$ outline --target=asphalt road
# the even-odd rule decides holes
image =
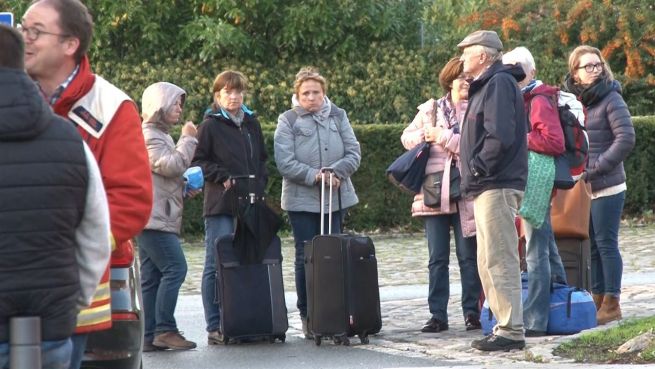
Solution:
[[[142,366],[146,369],[205,369],[226,368],[270,369],[274,368],[295,369],[324,368],[420,368],[439,367],[468,364],[449,361],[434,360],[423,355],[397,350],[384,349],[375,345],[361,345],[355,337],[350,346],[338,346],[327,340],[318,348],[313,342],[301,338],[297,329],[290,327],[285,344],[278,341],[273,345],[267,342],[243,344],[238,345],[234,344],[214,346],[207,346],[204,318],[202,311],[201,299],[200,295],[181,295],[178,301],[176,316],[178,327],[183,330],[186,338],[198,343],[198,348],[190,351],[168,351],[149,353],[144,353]],[[383,289],[382,298],[386,299],[422,293],[422,289],[416,289],[413,294],[406,286],[397,290]],[[287,302],[292,318],[295,313],[293,308],[295,293],[287,293]]]

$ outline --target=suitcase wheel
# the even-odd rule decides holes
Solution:
[[[348,346],[350,345],[350,341],[348,337],[345,334],[342,338],[342,343],[344,346]]]
[[[284,334],[278,337],[280,340],[280,341],[284,343],[286,339],[286,335]]]
[[[369,344],[369,339],[368,335],[360,335],[360,340],[362,344]]]
[[[334,335],[333,340],[336,345],[340,345],[349,346],[350,342],[349,338],[345,335],[341,335],[339,336],[335,336]]]
[[[321,336],[319,335],[314,335],[314,341],[316,346],[320,346],[322,341]]]

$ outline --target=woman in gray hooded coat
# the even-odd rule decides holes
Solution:
[[[295,278],[297,294],[297,306],[299,310],[304,334],[307,339],[313,338],[307,328],[307,300],[305,282],[304,255],[304,243],[320,233],[320,199],[319,192],[321,177],[320,168],[329,167],[334,169],[333,186],[341,190],[341,206],[345,209],[358,203],[358,199],[350,178],[359,167],[361,158],[360,146],[355,136],[345,111],[332,103],[326,96],[327,84],[325,78],[312,68],[303,68],[298,72],[294,86],[295,93],[292,99],[293,108],[280,115],[274,137],[274,153],[277,167],[283,178],[281,201],[282,210],[287,211],[293,232],[295,244]],[[336,190],[333,197],[332,233],[341,233],[342,209],[338,209]],[[326,215],[328,209],[326,200],[325,211]]]
[[[191,349],[196,347],[195,343],[185,339],[177,329],[174,313],[179,291],[187,272],[187,263],[178,236],[181,231],[184,190],[185,185],[183,175],[190,164],[198,142],[196,138],[196,126],[191,122],[185,122],[176,145],[168,131],[180,120],[186,94],[184,90],[173,84],[166,82],[158,82],[147,87],[142,96],[142,127],[149,157],[153,180],[154,199],[152,212],[148,223],[143,231],[137,238],[141,269],[142,292],[145,320],[145,330],[144,351],[151,351],[163,349]]]

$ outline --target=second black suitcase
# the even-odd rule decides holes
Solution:
[[[308,313],[308,329],[312,332],[316,344],[319,346],[323,337],[333,337],[336,343],[350,344],[348,337],[358,335],[362,343],[368,343],[368,335],[379,332],[382,324],[381,319],[377,266],[374,246],[370,238],[340,234],[317,236],[305,246],[305,261]]]
[[[348,337],[358,335],[362,343],[369,343],[368,335],[379,332],[382,327],[376,255],[372,240],[368,237],[343,234],[318,235],[305,245],[305,267],[307,296],[308,328],[314,337],[316,345],[320,345],[323,337],[332,337],[336,343],[350,344]],[[325,199],[325,187],[321,186],[321,196]],[[329,168],[322,170],[323,175],[329,171],[331,180],[332,173]],[[332,200],[332,190],[331,185],[328,199]],[[328,218],[328,229],[331,229],[331,217]],[[321,213],[325,207],[321,202]],[[330,217],[332,208],[330,203],[329,209]]]
[[[580,288],[590,291],[591,279],[591,270],[590,239],[583,240],[571,238],[557,238],[556,242],[561,259],[565,269],[568,284]]]
[[[268,248],[261,263],[251,264],[242,264],[234,252],[232,235],[227,235],[217,240],[216,247],[218,258],[216,287],[221,307],[221,331],[224,336],[224,343],[231,341],[239,342],[245,339],[268,338],[271,343],[277,339],[285,341],[288,322],[283,283],[281,264],[282,260],[280,239],[276,235]]]

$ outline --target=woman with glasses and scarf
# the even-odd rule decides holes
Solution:
[[[279,116],[274,138],[275,160],[279,171],[283,178],[281,201],[281,206],[288,214],[295,240],[295,277],[297,296],[297,305],[301,318],[303,333],[308,340],[313,338],[307,327],[307,301],[304,260],[304,244],[320,233],[328,233],[328,229],[320,230],[320,196],[321,168],[330,167],[334,170],[332,185],[341,192],[341,210],[338,205],[336,190],[333,194],[332,233],[340,233],[343,211],[359,202],[350,178],[359,167],[361,158],[360,145],[356,138],[346,112],[332,103],[327,96],[327,80],[312,67],[304,67],[297,73],[292,98],[292,108]],[[327,173],[324,181],[330,180]],[[326,200],[325,212],[328,208]],[[325,221],[325,229],[329,222]]]
[[[462,305],[465,321],[466,330],[481,329],[478,300],[482,289],[477,267],[477,250],[472,201],[463,200],[444,202],[434,208],[425,205],[423,192],[415,196],[412,206],[412,217],[423,217],[429,253],[429,282],[428,303],[431,317],[420,330],[425,333],[437,333],[449,329],[447,309],[450,291],[449,284],[450,228],[454,230],[456,252],[460,269],[462,285]],[[463,72],[463,63],[457,58],[453,58],[444,66],[439,75],[439,82],[446,95],[437,100],[431,99],[420,105],[416,116],[412,122],[403,132],[401,139],[403,146],[408,150],[423,142],[431,142],[430,153],[425,171],[426,175],[443,171],[447,165],[456,164],[459,156],[460,123],[466,111],[469,84]]]
[[[593,296],[597,309],[597,320],[599,325],[622,318],[619,303],[623,266],[618,244],[618,232],[627,189],[625,172],[623,162],[635,146],[635,134],[628,108],[621,95],[621,86],[614,78],[609,66],[598,49],[587,45],[581,45],[573,50],[568,59],[569,72],[565,78],[563,89],[575,94],[586,108],[586,127],[589,138],[589,151],[588,162],[581,178],[591,183],[592,195],[590,226],[592,279],[591,286]]]

